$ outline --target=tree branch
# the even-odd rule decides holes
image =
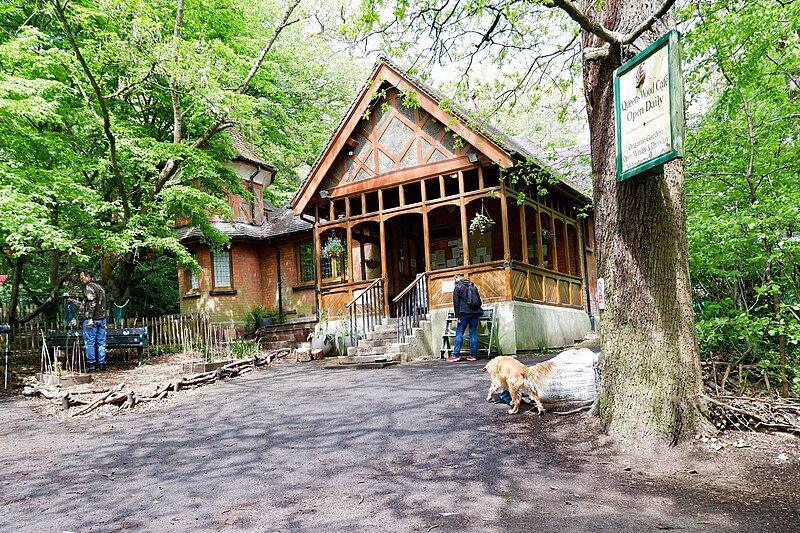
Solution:
[[[169,85],[173,109],[173,144],[180,144],[182,137],[182,121],[183,117],[181,109],[181,103],[178,90],[176,77],[172,75],[169,80]],[[178,48],[182,33],[182,26],[184,14],[184,0],[178,0],[173,39],[173,68],[177,68],[179,59]]]
[[[235,92],[242,95],[262,64],[266,56],[283,30],[298,20],[289,21],[289,17],[301,1],[295,0],[287,8],[281,21],[276,27],[270,39],[264,46],[247,74]],[[214,121],[198,139],[192,144],[192,148],[198,149],[203,147],[215,134],[235,124],[228,120],[228,111],[218,112]],[[148,196],[150,202],[154,201],[155,197],[178,171],[182,160],[169,159],[166,163]]]
[[[102,114],[103,130],[108,143],[112,174],[114,175],[121,199],[126,220],[130,219],[130,208],[127,198],[117,156],[116,139],[111,127],[110,113],[100,87],[96,79],[77,44],[66,16],[66,9],[68,5],[68,1],[62,5],[56,0],[52,0],[52,4],[74,54],[84,73],[87,77],[91,85]]]
[[[595,35],[602,40],[610,44],[621,44],[624,37],[623,34],[608,29],[591,19],[586,13],[582,11],[570,0],[547,0],[543,5],[550,8],[558,8],[562,10],[572,19],[579,24],[582,29],[587,32]]]

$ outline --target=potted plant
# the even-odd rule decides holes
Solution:
[[[307,339],[312,350],[320,349],[323,353],[323,357],[330,357],[333,353],[335,346],[335,335],[328,332],[328,314],[329,310],[326,306],[319,310],[319,322],[313,331],[309,334]]]
[[[474,217],[470,223],[469,229],[470,233],[475,234],[484,234],[490,231],[494,227],[495,223],[486,213],[480,212],[476,213]]]
[[[334,341],[336,354],[342,356],[347,355],[347,348],[350,347],[356,346],[357,340],[361,338],[357,331],[357,328],[351,328],[350,320],[342,320],[339,324],[335,333],[335,337]]]
[[[247,316],[247,323],[249,328],[259,329],[268,326],[273,325],[278,317],[278,313],[271,309],[257,305],[250,310]]]
[[[542,240],[543,244],[548,244],[554,240],[554,237],[551,232],[547,229],[543,229],[541,230],[542,236]]]
[[[321,249],[321,255],[325,258],[334,258],[339,257],[344,254],[345,250],[344,245],[340,238],[334,234],[327,240]]]

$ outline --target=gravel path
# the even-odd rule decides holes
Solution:
[[[579,416],[506,415],[504,405],[484,402],[489,382],[480,362],[410,364],[380,369],[324,369],[322,365],[288,362],[214,386],[165,408],[96,420],[60,421],[31,412],[29,399],[0,399],[0,532],[180,531],[439,532],[584,531],[800,531],[797,503],[772,495],[773,506],[742,504],[745,489],[713,485],[720,475],[720,464],[691,450],[647,459],[620,455],[616,447],[597,432],[596,421]],[[788,441],[791,461],[800,460],[796,441]],[[745,473],[731,470],[726,476],[734,480]]]

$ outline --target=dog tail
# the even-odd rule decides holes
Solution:
[[[484,373],[488,371],[489,363],[488,363],[483,367],[482,372],[484,372]]]
[[[528,379],[534,386],[537,391],[544,389],[548,384],[555,370],[555,363],[551,360],[536,364],[529,368],[528,375]]]

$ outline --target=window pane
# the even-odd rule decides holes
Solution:
[[[221,252],[213,255],[214,280],[214,287],[231,287],[230,264],[230,256],[229,252]]]
[[[322,258],[321,261],[322,278],[324,279],[333,277],[332,259],[328,258]]]
[[[315,271],[313,259],[313,247],[311,242],[299,244],[300,270],[300,282],[302,283],[315,281]]]

